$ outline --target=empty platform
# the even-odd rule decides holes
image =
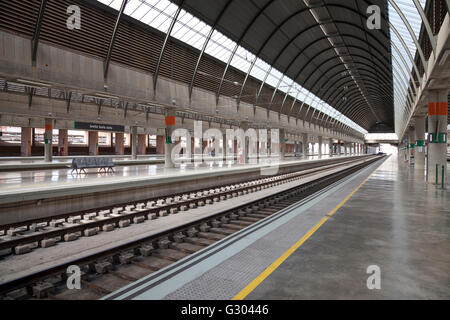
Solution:
[[[264,220],[225,239],[212,248],[206,249],[108,296],[108,299],[323,299],[450,299],[450,223],[448,191],[423,183],[423,176],[415,173],[414,168],[405,166],[399,163],[396,156],[392,156],[385,161],[381,160],[336,184],[270,218],[271,224]],[[369,290],[366,283],[369,276],[367,268],[373,265],[379,266],[381,273],[381,289]]]

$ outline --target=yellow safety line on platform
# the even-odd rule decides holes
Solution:
[[[266,269],[231,300],[243,300],[247,296],[262,282],[274,271],[292,254],[310,237],[333,215],[337,212],[337,210],[341,207],[363,186],[369,179],[375,171],[374,171],[357,187],[343,200],[311,229],[297,242],[292,246],[285,252]]]

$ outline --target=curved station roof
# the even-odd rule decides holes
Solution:
[[[26,1],[10,0],[7,5],[1,5],[0,27],[53,43],[100,57],[105,60],[105,80],[110,60],[153,74],[155,92],[158,75],[181,82],[189,86],[189,101],[195,86],[214,93],[218,104],[220,96],[233,97],[238,106],[241,102],[333,129],[340,130],[361,137],[369,132],[404,133],[411,121],[420,87],[426,76],[427,61],[432,53],[436,54],[436,36],[447,12],[447,0],[232,0],[77,0],[73,3],[82,7],[83,17],[82,33],[70,33],[65,27],[67,1]],[[369,19],[377,10],[380,14],[380,28],[369,28]]]

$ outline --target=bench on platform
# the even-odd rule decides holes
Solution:
[[[79,158],[74,158],[72,161],[72,173],[75,169],[76,172],[82,171],[86,173],[85,169],[92,168],[97,168],[102,169],[106,172],[110,171],[114,172],[113,168],[115,165],[112,158],[102,158],[86,157],[83,157]]]

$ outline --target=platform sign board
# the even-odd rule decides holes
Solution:
[[[309,143],[318,143],[319,141],[318,136],[312,135],[313,134],[308,134],[308,137],[307,138]]]
[[[102,124],[91,123],[81,122],[74,122],[74,128],[77,129],[88,130],[97,131],[118,132],[125,132],[125,127],[123,126],[118,125]]]

